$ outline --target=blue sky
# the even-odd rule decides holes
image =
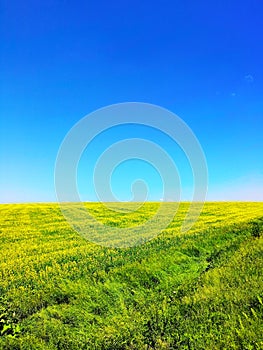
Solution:
[[[1,93],[1,116],[0,145],[1,149],[0,202],[55,201],[54,166],[58,149],[65,135],[77,121],[92,111],[111,104],[129,101],[152,103],[168,109],[180,116],[191,128],[201,143],[207,159],[209,175],[208,200],[263,200],[263,97],[263,38],[262,20],[263,4],[261,0],[233,1],[93,1],[9,1],[3,0],[0,7]],[[130,183],[133,177],[145,177],[151,191],[148,199],[159,200],[161,195],[161,182],[154,169],[139,161],[130,161],[117,168],[113,175],[112,186],[117,197],[124,200],[130,199]],[[143,136],[143,129],[124,129],[120,132],[118,128],[105,135],[101,142],[94,140],[91,160],[88,164],[84,154],[79,167],[79,190],[87,200],[95,200],[90,169],[95,161],[100,149],[121,138]],[[181,155],[174,159],[181,170],[181,179],[186,200],[190,189],[189,167]],[[173,154],[173,145],[162,136],[151,131],[145,134]]]

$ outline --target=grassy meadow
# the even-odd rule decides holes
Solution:
[[[0,349],[64,350],[99,349],[111,350],[130,349],[146,350],[157,349],[263,349],[263,203],[212,203],[206,203],[199,219],[188,233],[181,233],[180,227],[190,203],[181,203],[178,213],[170,225],[155,238],[144,244],[128,248],[107,248],[89,242],[72,229],[64,218],[57,204],[0,204]],[[88,203],[86,208],[100,221],[110,226],[131,226],[148,219],[158,206],[158,203],[146,203],[137,212],[131,213],[132,204],[122,204],[123,211],[111,212],[99,203]],[[168,212],[172,210],[171,203],[165,203]]]

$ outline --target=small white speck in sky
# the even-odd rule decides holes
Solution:
[[[245,76],[245,79],[247,83],[253,83],[254,79],[254,77],[250,74],[249,74]]]

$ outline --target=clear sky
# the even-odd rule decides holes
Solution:
[[[129,101],[152,103],[168,109],[180,116],[191,128],[201,143],[207,159],[209,175],[208,200],[263,200],[263,194],[263,33],[263,4],[262,0],[180,1],[56,1],[2,0],[0,10],[0,51],[1,101],[0,145],[1,149],[0,202],[54,201],[54,166],[58,149],[65,135],[77,121],[92,111],[111,104]],[[161,195],[160,179],[154,169],[140,161],[130,161],[117,168],[113,175],[112,186],[116,196],[123,200],[129,199],[132,177],[145,177],[151,191],[148,199],[159,200]],[[96,200],[92,185],[90,169],[100,151],[106,146],[125,137],[143,137],[143,129],[122,128],[105,134],[101,141],[94,141],[91,160],[88,166],[84,155],[79,168],[79,190],[87,200]],[[181,179],[187,200],[190,183],[182,154],[175,160],[181,171]],[[148,137],[173,154],[173,144],[162,135],[148,131]]]

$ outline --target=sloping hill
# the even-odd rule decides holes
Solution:
[[[263,319],[263,203],[207,203],[198,222],[187,234],[180,233],[179,223],[188,208],[185,202],[172,223],[159,236],[143,245],[124,249],[102,247],[88,242],[71,229],[55,204],[1,205],[0,262],[0,349],[193,349],[263,349],[262,329]],[[104,215],[100,204],[91,204],[90,208],[105,220],[122,223],[120,214]],[[155,203],[148,203],[140,214],[144,218],[155,207]],[[138,218],[128,213],[130,222]]]

